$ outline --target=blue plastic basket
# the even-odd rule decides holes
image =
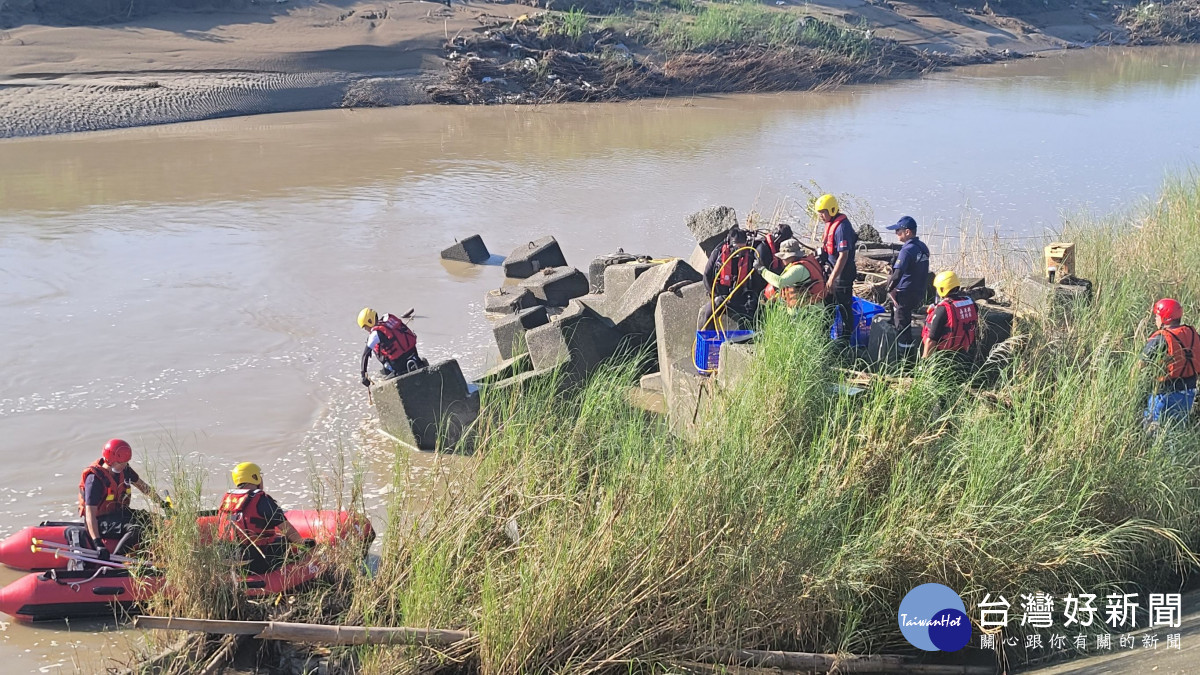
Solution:
[[[755,331],[749,330],[741,330],[721,331],[703,330],[697,331],[694,356],[694,364],[700,373],[715,371],[719,364],[719,353],[721,344],[726,341],[735,340],[753,335]]]
[[[850,336],[850,345],[856,347],[867,347],[869,340],[870,326],[875,317],[885,312],[885,307],[857,297],[853,297],[853,311],[855,323],[855,327]],[[840,313],[837,313],[830,335],[831,339],[835,337],[841,328],[842,320]]]

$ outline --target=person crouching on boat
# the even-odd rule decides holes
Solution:
[[[143,481],[129,464],[132,458],[131,445],[122,439],[111,439],[104,447],[101,458],[83,470],[79,487],[79,512],[84,518],[87,533],[101,560],[107,560],[112,553],[123,553],[137,546],[148,517],[146,512],[130,508],[131,488],[135,487],[166,509],[168,505],[153,488]],[[118,540],[111,553],[105,544],[105,540]]]
[[[218,539],[239,544],[241,558],[250,573],[261,574],[280,567],[285,559],[291,543],[312,547],[316,542],[311,539],[304,539],[287,520],[283,508],[264,491],[262,473],[259,466],[250,462],[242,462],[232,470],[232,480],[236,487],[225,494],[218,510]]]

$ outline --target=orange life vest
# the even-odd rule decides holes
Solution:
[[[1185,325],[1170,327],[1165,327],[1152,334],[1151,338],[1161,334],[1167,344],[1168,356],[1165,374],[1159,377],[1159,381],[1193,377],[1200,375],[1200,336],[1194,328]]]
[[[736,285],[744,281],[751,273],[751,261],[754,253],[749,250],[739,253],[736,260],[731,264],[727,264],[733,251],[730,242],[725,242],[722,246],[721,254],[718,261],[720,273],[718,280],[718,285],[728,289],[732,289]],[[735,266],[737,268],[735,281],[734,272]]]
[[[383,318],[372,328],[372,332],[378,333],[380,339],[375,351],[382,361],[390,362],[398,361],[416,346],[417,336],[403,322],[397,315],[385,314]]]
[[[784,275],[793,265],[801,265],[809,271],[809,282],[799,286],[788,286],[777,291],[774,286],[768,285],[764,292],[764,297],[770,301],[778,295],[789,308],[794,308],[802,304],[807,304],[823,299],[826,287],[826,281],[823,269],[813,256],[805,255],[796,262],[788,264],[784,269]]]
[[[831,265],[835,263],[836,253],[835,231],[837,227],[848,218],[843,214],[839,213],[826,224],[823,241],[823,249]]]
[[[105,491],[104,501],[97,507],[97,516],[105,516],[129,508],[131,497],[131,487],[125,481],[124,470],[119,474],[114,474],[101,458],[82,472],[79,488],[79,515],[85,515],[85,497],[86,481],[90,474],[103,484]]]
[[[976,338],[978,315],[977,306],[970,297],[946,298],[929,307],[922,333],[922,339],[929,339],[930,327],[937,307],[945,307],[947,321],[947,332],[935,345],[936,350],[966,352],[973,346]]]
[[[218,539],[225,541],[253,544],[259,546],[270,543],[279,537],[274,527],[268,528],[267,521],[258,514],[258,503],[265,494],[260,488],[230,490],[226,493],[218,509]]]

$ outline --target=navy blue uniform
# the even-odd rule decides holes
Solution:
[[[893,324],[897,330],[899,341],[904,344],[911,344],[910,331],[913,313],[923,300],[928,282],[929,264],[929,248],[914,235],[901,248],[888,283],[888,292],[894,301]]]

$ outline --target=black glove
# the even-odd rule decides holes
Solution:
[[[372,383],[369,377],[364,373],[361,380],[363,386],[369,387]]]
[[[111,554],[104,545],[99,545],[96,550],[97,554],[96,558],[101,561],[109,561],[111,557]]]

